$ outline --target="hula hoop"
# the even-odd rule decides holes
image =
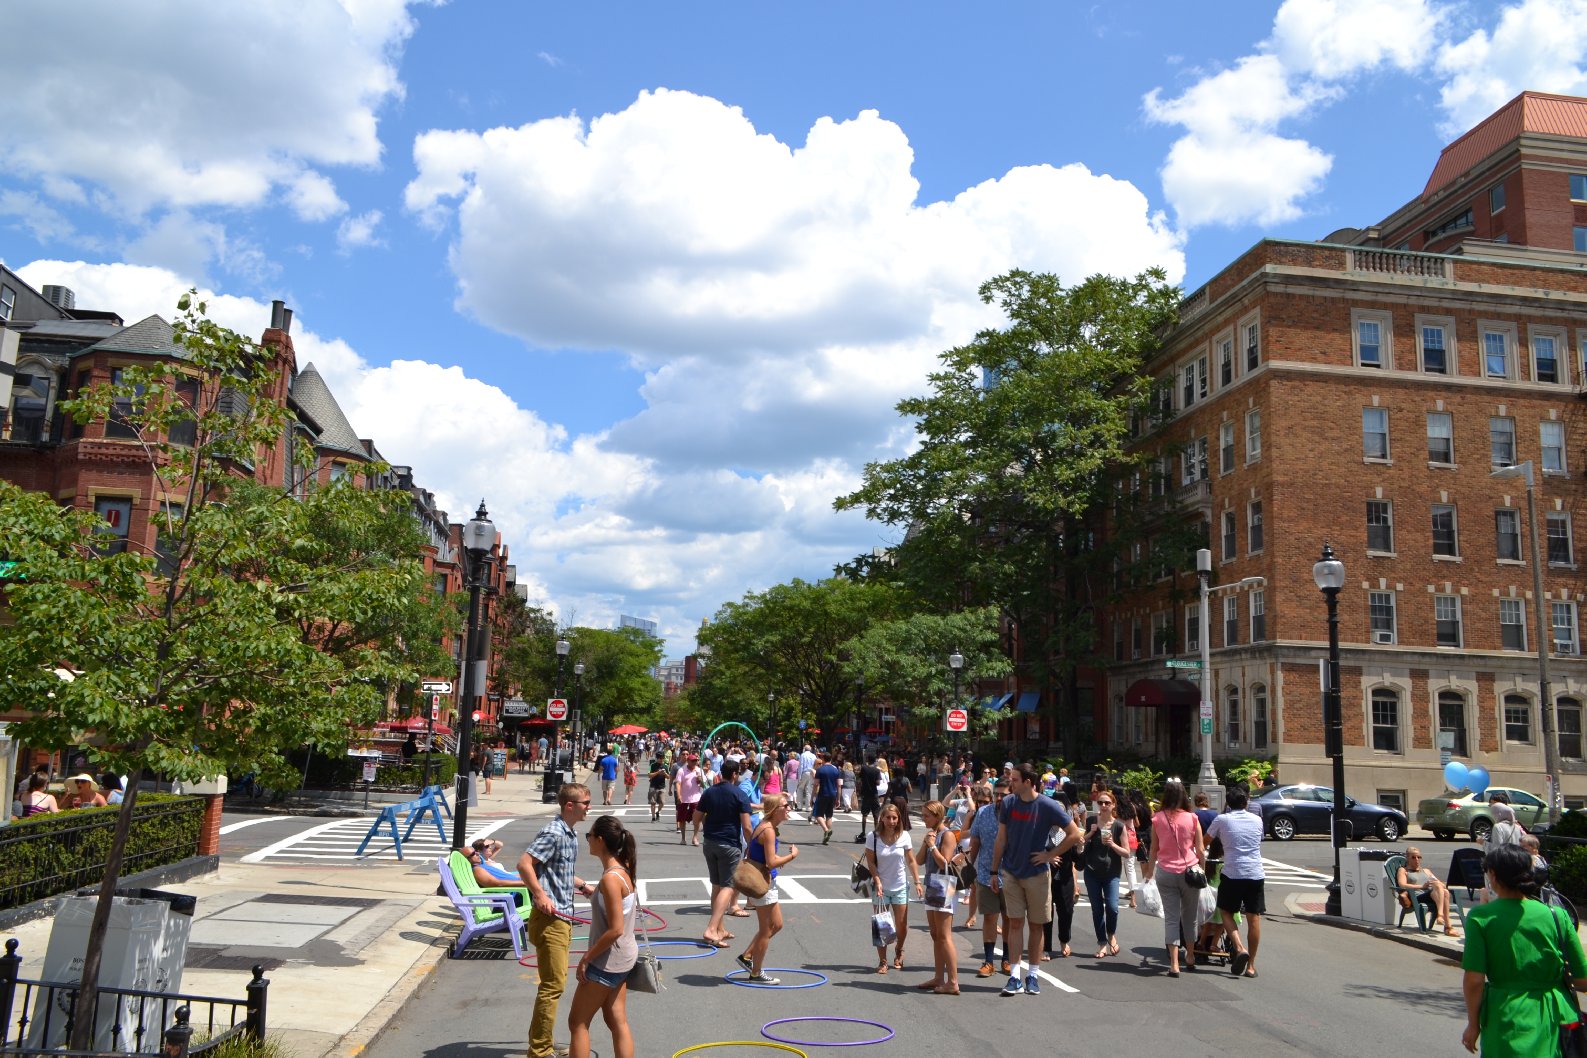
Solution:
[[[636,928],[636,932],[650,933],[665,930],[669,925],[668,921],[658,914],[646,907],[640,907],[640,913],[656,920],[660,924],[653,927],[643,928]]]
[[[530,954],[522,957],[518,959],[519,964],[527,968],[537,968],[536,955]],[[585,954],[587,949],[570,949],[568,953],[570,956],[575,955]]]
[[[749,970],[737,969],[730,972],[723,977],[731,984],[746,987],[769,989],[780,989],[787,990],[817,987],[828,983],[827,976],[818,972],[795,968],[763,967],[763,975],[767,970],[811,976],[821,980],[804,984],[790,985],[776,985],[756,983],[748,980],[735,980],[733,974],[748,974]]]
[[[767,1023],[761,1029],[762,1035],[777,1042],[802,1046],[853,1047],[880,1044],[891,1040],[896,1034],[894,1030],[882,1023],[863,1019],[822,1016],[779,1018]],[[861,1024],[875,1027],[886,1031],[886,1035],[875,1039],[847,1042],[826,1042],[792,1039],[773,1035],[768,1030],[777,1025],[797,1022],[832,1022]]]
[[[727,1041],[707,1043],[695,1045],[675,1053],[671,1058],[680,1058],[684,1055],[709,1048],[735,1046],[765,1048],[791,1052],[803,1058],[808,1058],[808,1054],[793,1047],[778,1043],[769,1043],[764,1041],[756,1040],[754,1041]]]
[[[725,727],[733,727],[742,728],[754,742],[758,758],[762,756],[762,744],[752,728],[740,722],[734,721],[727,721],[716,725],[701,743],[702,750],[707,750],[718,731]],[[763,758],[757,765],[755,787],[759,788],[763,777],[765,765]]]
[[[660,946],[693,946],[707,949],[697,954],[678,955],[674,956],[656,955],[659,960],[677,960],[694,959],[708,957],[715,954],[718,949],[714,946],[704,941],[681,939],[665,939],[645,942],[651,947]]]

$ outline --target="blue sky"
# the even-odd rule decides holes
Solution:
[[[222,322],[257,335],[275,297],[296,309],[298,360],[321,368],[355,426],[464,518],[483,494],[536,601],[575,623],[609,625],[620,612],[658,619],[676,657],[719,604],[794,576],[814,577],[890,539],[887,529],[829,509],[865,465],[905,451],[911,431],[890,409],[920,389],[937,353],[996,321],[974,299],[977,283],[1013,266],[1054,271],[1069,279],[1159,265],[1192,289],[1262,236],[1307,239],[1380,219],[1418,193],[1442,145],[1524,88],[1587,95],[1587,0],[1445,3],[1434,0],[1287,0],[1283,3],[886,3],[553,5],[481,0],[281,0],[263,5],[84,0],[66,23],[50,0],[8,5],[12,58],[0,68],[0,257],[34,283],[65,282],[84,306],[169,315],[178,291],[195,284],[212,292]]]

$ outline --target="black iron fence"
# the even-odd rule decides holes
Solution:
[[[8,939],[5,956],[0,956],[0,1058],[57,1058],[124,1058],[128,1055],[160,1055],[164,1058],[197,1058],[240,1036],[260,1043],[265,1039],[268,984],[261,965],[254,966],[242,1000],[186,994],[110,988],[98,989],[95,1039],[105,1039],[104,1050],[76,1051],[64,1049],[75,1025],[79,995],[77,983],[54,983],[21,979],[17,940]]]
[[[0,910],[101,883],[120,806],[107,806],[32,817],[0,829]],[[133,819],[122,867],[123,876],[181,861],[197,853],[205,808],[203,798],[148,794],[140,796],[133,810]]]

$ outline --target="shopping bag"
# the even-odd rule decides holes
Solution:
[[[1216,890],[1209,886],[1199,890],[1197,898],[1198,902],[1196,921],[1197,929],[1217,916],[1217,903]]]
[[[1136,910],[1140,913],[1149,917],[1164,918],[1164,913],[1161,895],[1154,878],[1143,881],[1137,890],[1137,901]]]
[[[923,889],[923,902],[928,909],[939,911],[949,911],[953,910],[957,889],[955,876],[947,873],[934,873],[927,876]]]
[[[892,942],[896,937],[896,927],[891,912],[882,912],[873,915],[871,921],[872,944],[876,947],[883,947]]]

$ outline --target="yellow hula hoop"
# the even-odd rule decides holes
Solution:
[[[753,1047],[786,1051],[797,1055],[801,1058],[809,1058],[806,1053],[792,1046],[760,1040],[751,1041],[728,1041],[704,1043],[692,1046],[675,1053],[671,1058],[680,1058],[688,1054],[710,1048],[723,1047]]]

